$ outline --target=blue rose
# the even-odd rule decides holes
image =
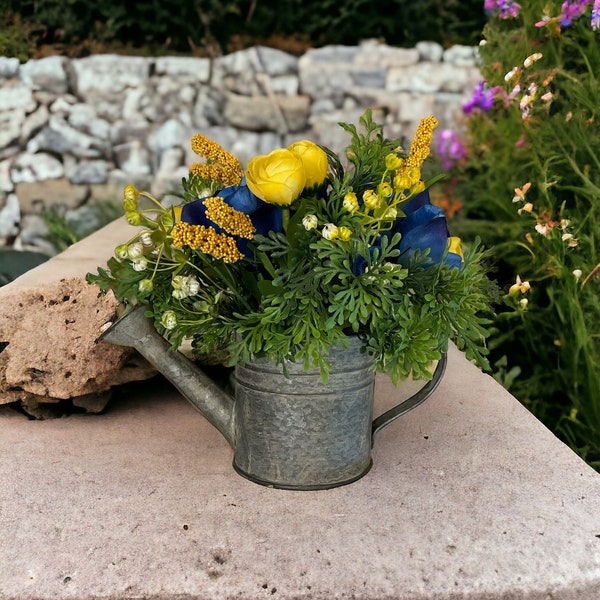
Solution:
[[[402,235],[399,247],[401,254],[399,258],[400,263],[406,262],[417,250],[423,252],[429,249],[429,259],[428,264],[438,263],[443,259],[445,264],[451,267],[460,267],[462,263],[462,258],[459,254],[452,252],[447,252],[449,235],[446,218],[444,211],[431,203],[428,190],[425,190],[412,198],[401,207],[405,216],[398,219],[394,225],[393,232],[398,232]]]

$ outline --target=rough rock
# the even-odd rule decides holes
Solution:
[[[98,289],[85,281],[85,274],[106,261],[113,248],[127,235],[129,226],[122,221],[97,232],[0,289],[0,404],[16,402],[25,410],[38,417],[50,416],[57,409],[44,405],[60,403],[59,410],[65,410],[65,403],[94,412],[102,410],[110,396],[109,392],[115,386],[153,376],[156,372],[131,349],[97,341],[98,334],[106,323],[114,320],[118,303],[111,294],[99,295]]]
[[[102,325],[114,319],[117,302],[109,295],[98,298],[98,290],[78,278],[69,278],[47,285],[8,290],[3,293],[0,314],[0,377],[0,403],[21,401],[24,406],[77,398],[73,403],[96,410],[103,408],[98,401],[99,394],[127,381],[146,378],[152,371],[135,358],[132,351],[103,342],[96,342],[96,337]]]

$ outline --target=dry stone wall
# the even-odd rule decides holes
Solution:
[[[91,219],[90,204],[97,200],[120,199],[123,186],[132,182],[159,195],[176,189],[193,158],[188,142],[196,130],[210,136],[245,162],[251,157],[306,137],[341,152],[349,139],[337,125],[338,121],[355,122],[366,108],[371,106],[390,137],[411,136],[420,118],[435,113],[443,128],[454,126],[461,117],[461,106],[480,79],[475,47],[455,46],[444,51],[437,43],[423,42],[410,49],[392,47],[371,40],[354,47],[335,46],[313,49],[298,57],[267,47],[255,47],[217,58],[167,57],[152,58],[114,55],[95,55],[79,59],[53,56],[20,64],[16,58],[0,57],[0,245],[41,250],[52,255],[55,251],[44,238],[46,231],[40,212],[41,208],[59,204],[72,221]]]

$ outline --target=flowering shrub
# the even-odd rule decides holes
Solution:
[[[452,192],[464,202],[462,213],[452,224],[465,239],[481,234],[492,247],[499,280],[506,292],[504,307],[498,311],[489,345],[495,376],[555,431],[593,465],[600,468],[600,254],[600,122],[598,112],[600,93],[597,76],[600,72],[599,1],[531,1],[515,9],[515,3],[485,2],[491,15],[480,50],[484,80],[465,107],[467,130],[463,137],[468,156],[451,161]],[[514,8],[510,14],[505,10],[508,3]],[[439,158],[449,165],[447,154]]]
[[[330,345],[344,345],[348,335],[359,335],[379,370],[387,373],[396,381],[411,374],[416,378],[431,378],[430,365],[446,351],[450,338],[483,368],[487,366],[484,342],[490,309],[489,283],[482,265],[483,252],[476,242],[463,251],[459,238],[450,237],[444,212],[429,201],[429,186],[436,180],[422,181],[421,167],[429,155],[436,118],[423,119],[407,153],[395,142],[385,138],[367,110],[359,126],[340,124],[350,136],[346,165],[329,150],[305,140],[251,159],[244,170],[236,157],[199,133],[192,140],[192,149],[206,160],[191,165],[180,207],[166,207],[149,194],[127,185],[123,202],[127,220],[140,229],[97,274],[88,274],[88,281],[113,292],[121,302],[146,305],[157,327],[177,349],[187,337],[200,355],[220,356],[230,365],[265,355],[278,363],[289,359],[320,367],[325,378],[328,370],[327,355]]]

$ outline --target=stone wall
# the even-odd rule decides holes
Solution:
[[[370,106],[389,137],[411,137],[420,118],[429,114],[437,115],[442,128],[457,125],[462,105],[480,79],[475,48],[458,46],[445,50],[435,43],[423,42],[410,49],[392,47],[371,40],[355,47],[333,46],[309,50],[300,58],[269,47],[255,47],[217,58],[165,57],[153,58],[110,55],[95,55],[80,59],[53,56],[20,64],[16,58],[0,58],[0,245],[41,250],[51,255],[55,251],[44,239],[45,227],[39,213],[43,206],[60,205],[69,219],[92,219],[89,207],[95,200],[120,199],[123,186],[132,182],[159,195],[176,189],[193,158],[188,141],[196,130],[210,136],[245,162],[251,157],[306,137],[341,152],[349,139],[336,123],[340,121],[353,122]]]

